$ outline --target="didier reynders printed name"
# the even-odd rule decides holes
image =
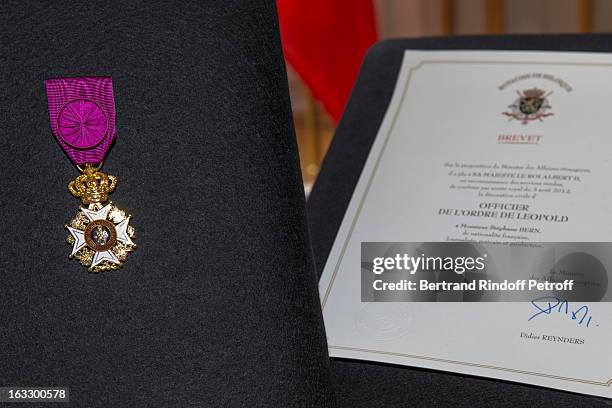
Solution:
[[[566,280],[559,282],[553,282],[530,279],[505,280],[498,282],[487,279],[482,279],[463,282],[454,282],[440,281],[432,282],[426,279],[416,281],[404,279],[392,282],[386,282],[381,279],[376,279],[372,284],[375,291],[473,291],[477,290],[486,291],[550,291],[554,290],[565,291],[573,290],[574,280]],[[480,257],[434,257],[422,255],[415,257],[405,254],[398,254],[393,257],[377,257],[373,259],[372,272],[377,276],[389,271],[407,271],[411,276],[418,272],[445,272],[452,271],[460,275],[466,272],[482,272],[486,267],[485,262],[487,255]]]

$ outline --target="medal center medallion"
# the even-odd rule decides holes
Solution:
[[[115,227],[113,223],[107,220],[98,219],[89,223],[86,228],[84,233],[86,245],[94,251],[105,251],[111,249],[116,243],[117,239],[117,235]]]

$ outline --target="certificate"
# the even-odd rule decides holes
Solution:
[[[362,243],[383,242],[501,241],[506,242],[612,242],[612,55],[589,53],[458,51],[406,51],[395,91],[338,233],[319,284],[330,356],[387,362],[496,378],[612,398],[612,302],[565,302],[569,311],[549,310],[534,318],[534,304],[528,301],[459,303],[441,302],[374,302],[362,298]],[[579,323],[574,310],[588,311],[590,325]],[[604,269],[602,296],[608,298],[609,269]]]

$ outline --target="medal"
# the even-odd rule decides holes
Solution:
[[[130,224],[131,217],[113,203],[108,201],[108,195],[115,190],[117,182],[115,177],[100,171],[104,159],[116,137],[114,96],[111,77],[80,77],[51,79],[45,81],[52,132],[56,140],[76,167],[82,174],[68,184],[68,188],[71,194],[80,199],[81,203],[74,218],[65,227],[69,233],[66,240],[73,247],[69,257],[77,260],[91,272],[99,272],[119,269],[127,259],[129,253],[137,248],[133,241],[135,230]]]

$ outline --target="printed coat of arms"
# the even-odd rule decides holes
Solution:
[[[518,120],[525,124],[535,120],[541,121],[545,118],[554,114],[550,112],[551,106],[549,103],[548,98],[552,93],[534,87],[521,92],[517,91],[518,97],[512,104],[508,106],[509,111],[502,112],[502,114],[509,117],[509,120]]]

